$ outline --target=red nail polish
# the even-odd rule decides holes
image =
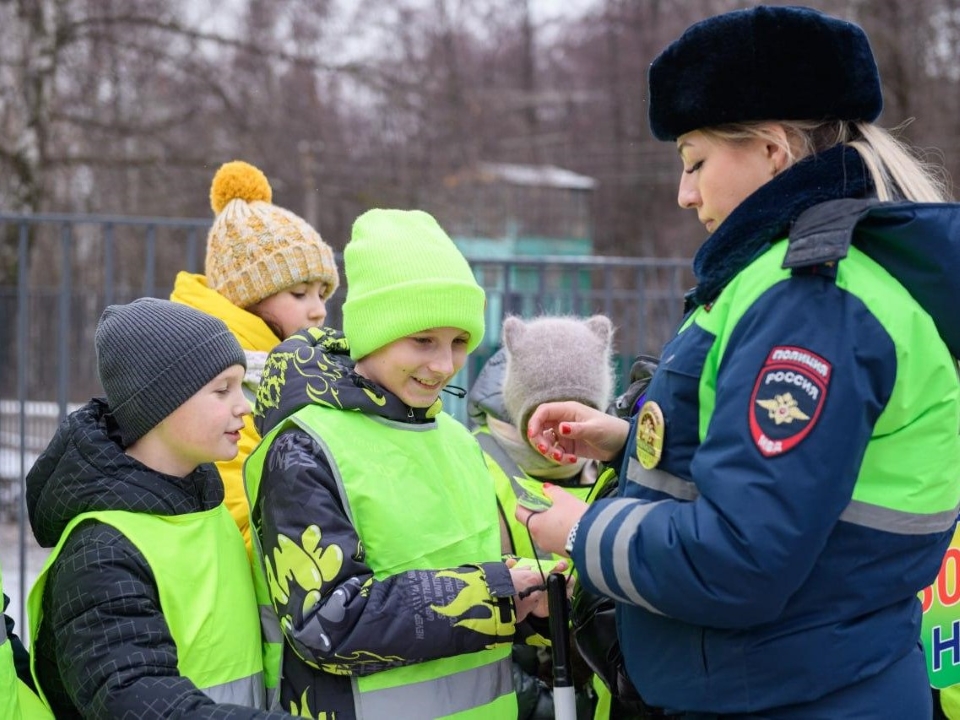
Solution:
[[[550,483],[545,483],[547,482],[543,483],[542,487],[546,489],[546,488],[550,488],[554,486]]]
[[[568,459],[568,463],[572,464],[576,462],[576,457],[572,456]]]
[[[562,459],[563,453],[560,451],[555,451],[553,454],[553,459],[559,461]]]
[[[569,435],[570,433],[570,427],[566,425],[561,424],[559,427],[561,435]]]
[[[547,449],[546,445],[542,443],[538,443],[537,447],[538,451],[542,454],[546,454]]]

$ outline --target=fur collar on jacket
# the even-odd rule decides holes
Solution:
[[[803,211],[822,202],[833,199],[867,197],[873,193],[873,186],[857,151],[847,146],[838,145],[822,153],[804,159],[763,185],[742,202],[700,248],[695,257],[693,267],[698,282],[691,299],[697,306],[711,303],[731,280],[772,242],[786,237],[792,224]]]

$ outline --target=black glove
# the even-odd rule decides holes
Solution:
[[[616,398],[614,405],[615,414],[620,418],[628,419],[634,415],[639,409],[640,402],[659,363],[659,359],[651,356],[641,354],[636,357],[630,371],[630,384],[624,392]]]

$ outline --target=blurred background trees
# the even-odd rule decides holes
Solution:
[[[594,252],[608,255],[690,257],[704,237],[692,214],[679,212],[674,200],[680,167],[673,145],[653,140],[646,125],[645,70],[656,53],[695,19],[751,3],[728,0],[175,0],[0,0],[0,211],[211,217],[207,194],[214,171],[222,162],[240,157],[262,167],[274,186],[274,201],[307,217],[336,249],[343,249],[353,219],[369,206],[423,207],[445,222],[444,192],[457,174],[480,163],[505,162],[556,166],[593,178],[592,233]],[[807,4],[856,21],[868,31],[878,57],[887,101],[881,122],[941,159],[955,177],[960,159],[960,42],[960,0],[808,0]],[[0,238],[0,285],[13,280],[12,237]]]

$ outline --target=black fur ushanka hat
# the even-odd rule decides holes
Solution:
[[[654,60],[649,69],[649,122],[652,133],[658,140],[673,140],[691,130],[737,122],[771,120],[823,120],[874,121],[882,111],[882,95],[878,69],[866,35],[860,27],[809,8],[758,6],[715,16],[692,25]]]

